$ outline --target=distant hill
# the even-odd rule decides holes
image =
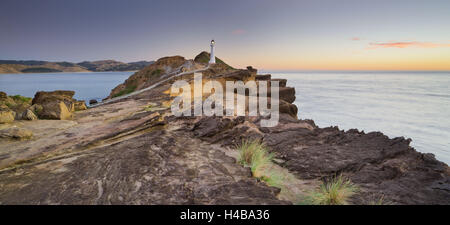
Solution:
[[[85,61],[80,63],[62,62],[54,62],[31,60],[0,60],[0,73],[39,73],[62,72],[93,72],[116,71],[130,71],[139,70],[151,64],[155,61],[142,61],[127,63],[112,60],[90,61]]]
[[[95,72],[106,71],[126,71],[139,70],[153,63],[155,61],[143,61],[127,63],[111,60],[104,60],[100,61],[85,61],[77,64],[77,65],[85,68],[91,71],[97,71]]]

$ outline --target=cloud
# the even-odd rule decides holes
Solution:
[[[354,37],[350,39],[353,41],[358,41],[362,39],[358,37]]]
[[[242,29],[235,29],[237,30],[233,30],[232,33],[234,35],[238,35],[246,33],[246,31]]]
[[[414,42],[387,42],[369,43],[369,45],[368,49],[387,48],[409,48],[413,47],[422,48],[431,48],[446,47],[450,47],[450,44],[433,43],[429,42],[418,42],[412,41]]]

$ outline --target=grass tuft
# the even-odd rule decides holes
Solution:
[[[269,153],[265,145],[259,141],[255,140],[250,141],[246,140],[239,146],[237,148],[239,152],[238,161],[241,165],[250,167],[254,177],[265,182],[271,186],[279,186],[282,182],[282,176],[271,169],[271,162],[273,158],[273,154]]]
[[[341,174],[340,176],[335,176],[328,180],[323,182],[317,191],[311,193],[307,201],[312,204],[321,205],[347,205],[350,197],[355,194],[358,190],[357,186],[355,185],[348,179],[343,178]]]

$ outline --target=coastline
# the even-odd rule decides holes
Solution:
[[[0,75],[7,75],[22,74],[20,75],[27,74],[62,74],[73,73],[77,74],[82,73],[100,73],[117,72],[136,72],[140,70],[131,70],[129,71],[95,71],[71,72],[52,72],[34,73],[0,73]]]
[[[137,89],[144,91],[96,107],[74,113],[73,120],[54,121],[50,120],[26,121],[8,125],[32,130],[37,136],[27,141],[2,141],[2,152],[7,151],[0,160],[0,184],[4,187],[0,192],[0,203],[5,204],[31,204],[56,202],[60,204],[298,204],[305,200],[305,195],[319,186],[322,180],[341,174],[358,186],[360,190],[349,200],[351,204],[368,204],[381,198],[388,204],[449,204],[450,194],[446,189],[450,184],[450,168],[445,164],[435,159],[433,155],[420,153],[410,146],[410,139],[398,138],[389,138],[380,132],[367,133],[353,129],[344,132],[335,127],[320,128],[311,120],[297,119],[297,107],[293,102],[291,94],[282,94],[279,125],[270,128],[260,126],[261,117],[176,117],[171,114],[170,104],[174,97],[165,93],[171,87],[171,81],[165,81],[164,73]],[[273,184],[260,180],[250,168],[238,164],[236,145],[251,139],[261,140],[275,157],[270,167],[282,172],[289,179]],[[237,70],[218,65],[204,71],[204,77],[221,77],[226,80],[245,80],[257,79],[272,80],[268,75],[259,76],[255,69]],[[159,67],[175,63],[174,72],[189,60],[170,58],[141,73],[151,74]],[[141,74],[135,74],[127,80],[139,79]],[[79,198],[75,190],[81,190],[85,197]],[[154,84],[159,84],[150,89],[144,89]],[[20,189],[14,188],[19,184],[24,187]],[[182,76],[190,81],[192,76]]]

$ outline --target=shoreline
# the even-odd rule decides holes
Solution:
[[[238,116],[224,117],[207,116],[193,117],[175,117],[171,112],[170,103],[174,98],[167,93],[173,81],[164,79],[174,78],[181,73],[155,75],[147,84],[144,80],[138,80],[148,86],[139,88],[137,93],[91,108],[73,113],[73,120],[48,120],[26,121],[8,125],[31,130],[37,137],[22,141],[2,141],[4,155],[0,160],[0,199],[2,204],[40,204],[45,203],[78,204],[300,204],[308,199],[308,194],[317,189],[323,181],[339,175],[349,180],[359,189],[348,202],[352,204],[370,204],[374,201],[382,201],[387,204],[450,204],[450,193],[445,189],[450,183],[450,170],[448,165],[435,159],[432,154],[420,153],[410,146],[411,140],[402,137],[390,138],[380,132],[364,132],[354,129],[343,131],[335,127],[319,128],[313,120],[298,119],[296,106],[291,91],[280,95],[280,120],[276,127],[260,127],[261,117]],[[256,172],[252,169],[240,164],[237,147],[246,140],[257,140],[264,144],[273,156],[268,165],[269,170]],[[204,71],[203,76],[208,79],[220,77],[225,81],[272,80],[271,75],[258,75],[256,69],[231,69],[218,64]],[[180,70],[187,60],[183,58],[165,58],[148,70],[143,70],[129,77],[120,87],[126,87],[126,83],[146,76],[169,64]],[[193,82],[191,75],[197,67],[193,65],[182,79]],[[292,89],[283,82],[283,89]],[[85,194],[83,198],[76,197],[80,192]],[[270,180],[280,178],[276,173],[281,173],[281,180]]]
[[[337,127],[341,130],[345,132],[355,129],[367,132],[377,132],[388,133],[388,138],[394,138],[405,137],[406,139],[411,138],[412,140],[412,144],[419,152],[426,153],[431,153],[436,155],[436,151],[432,151],[419,147],[426,144],[426,142],[417,142],[413,135],[406,135],[403,133],[398,133],[388,132],[384,129],[378,128],[369,129],[356,126],[343,126],[343,124],[336,121],[332,121],[334,122],[323,124],[325,123],[319,123],[321,128],[330,127]],[[118,71],[120,72],[112,71],[107,71],[105,72],[77,72],[74,74],[93,73],[101,74],[104,73],[111,73],[132,72],[136,71]],[[311,119],[311,120],[320,121],[320,119],[316,117],[312,116],[306,117],[300,111],[299,115],[302,119],[306,120]],[[106,96],[102,97],[95,97],[83,98],[86,102],[87,106],[90,99],[94,99],[100,102],[99,100],[103,100]],[[447,164],[449,164],[449,161],[437,154],[437,158]],[[63,72],[57,74],[63,74],[67,73],[72,74],[72,72]],[[45,74],[51,74],[49,73],[36,73],[36,75]],[[292,82],[289,77],[285,77],[288,78],[288,82]],[[277,76],[277,78],[282,78],[282,76]],[[266,74],[266,71],[262,72]],[[33,97],[32,95],[27,97]],[[66,88],[61,88],[64,89]]]
[[[20,75],[27,74],[57,74],[74,73],[100,73],[117,72],[136,72],[140,70],[132,70],[130,71],[94,71],[78,72],[56,72],[40,73],[0,73],[0,75],[7,75],[22,74]]]

